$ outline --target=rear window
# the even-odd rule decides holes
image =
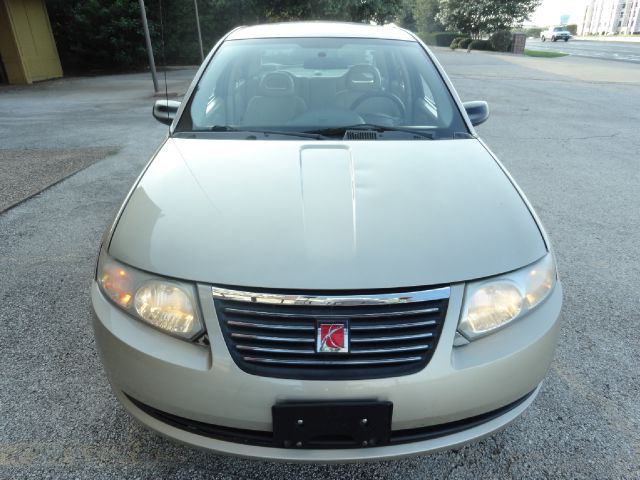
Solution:
[[[317,38],[275,38],[227,41],[218,50],[207,67],[177,127],[177,131],[213,131],[224,139],[224,128],[238,130],[270,130],[304,132],[362,124],[372,124],[427,132],[434,138],[454,138],[457,133],[469,133],[451,95],[431,60],[417,42],[373,39]]]

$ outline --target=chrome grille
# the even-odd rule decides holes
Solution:
[[[213,287],[213,295],[217,313],[225,340],[233,359],[242,370],[253,374],[272,377],[302,379],[358,379],[390,377],[414,373],[425,367],[433,354],[443,326],[450,290],[448,286],[424,291],[345,295],[310,295],[243,292]],[[348,324],[350,349],[345,353],[325,353],[316,351],[317,324],[337,322]]]

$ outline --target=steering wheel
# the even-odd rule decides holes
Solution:
[[[365,94],[360,97],[351,105],[350,109],[355,111],[361,104],[373,98],[386,98],[392,101],[398,109],[400,113],[400,117],[405,117],[406,111],[404,105],[400,99],[396,95],[385,92],[379,91],[369,92]]]

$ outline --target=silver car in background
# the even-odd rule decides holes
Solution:
[[[338,462],[392,458],[453,447],[484,437],[513,421],[532,403],[554,355],[563,296],[548,238],[525,196],[473,129],[490,114],[485,102],[461,103],[440,64],[416,36],[400,28],[312,22],[249,27],[233,30],[215,46],[196,75],[182,103],[158,101],[153,115],[170,126],[170,133],[137,180],[103,240],[91,293],[96,341],[113,391],[127,411],[146,426],[180,442],[228,454],[289,461]]]

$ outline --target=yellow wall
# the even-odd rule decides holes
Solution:
[[[62,71],[44,0],[0,0],[0,53],[10,83],[28,83],[62,76]]]
[[[0,54],[8,79],[9,83],[27,83],[27,81],[17,44],[13,34],[13,30],[8,15],[6,3],[9,0],[0,0]]]

